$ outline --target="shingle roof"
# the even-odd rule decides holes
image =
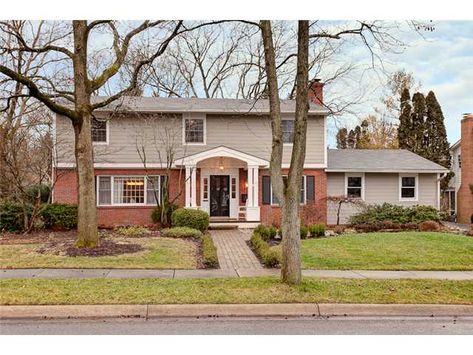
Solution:
[[[161,112],[165,113],[176,112],[217,113],[223,113],[227,114],[236,113],[253,113],[258,114],[269,113],[269,100],[265,99],[254,100],[238,99],[177,98],[151,97],[132,97],[128,96],[118,100],[101,110],[106,111],[121,109],[124,110],[131,110],[143,112]],[[281,113],[295,113],[295,100],[281,100]],[[326,115],[330,112],[322,106],[312,103],[310,103],[309,113]],[[93,102],[101,102],[106,97],[94,97]]]
[[[354,149],[328,149],[328,172],[348,172],[352,171],[363,172],[421,172],[444,173],[448,172],[447,169],[435,163],[407,150],[397,149],[380,149],[376,150]]]

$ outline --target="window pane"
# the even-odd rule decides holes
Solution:
[[[402,198],[414,198],[415,196],[415,188],[410,188],[410,187],[408,188],[402,188],[401,190],[401,194]]]
[[[157,204],[158,199],[160,195],[159,190],[159,176],[148,176],[147,179],[147,204]]]
[[[283,139],[283,143],[293,143],[294,131],[294,121],[292,120],[281,120]]]
[[[402,186],[405,187],[415,187],[415,177],[402,177]]]
[[[98,204],[101,205],[110,205],[111,203],[111,177],[109,176],[100,176],[99,179],[98,186],[99,184],[99,189]]]
[[[361,188],[349,188],[348,187],[347,192],[348,197],[359,198],[361,198]]]
[[[185,122],[185,141],[189,143],[203,143],[204,141],[204,120],[202,119],[186,119]]]
[[[231,181],[231,198],[236,198],[236,178],[232,178]]]
[[[92,119],[92,141],[95,142],[106,142],[107,140],[107,122],[103,120]]]
[[[300,193],[300,203],[305,204],[305,176],[302,176],[301,188]]]
[[[348,187],[362,187],[362,178],[360,177],[348,177]]]
[[[204,178],[203,181],[203,200],[206,201],[208,200],[208,178]]]
[[[114,204],[144,204],[144,177],[114,177],[114,195],[113,200]]]

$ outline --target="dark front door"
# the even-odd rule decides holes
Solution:
[[[229,175],[210,175],[210,216],[225,216],[229,217],[229,196],[230,191],[229,184]]]

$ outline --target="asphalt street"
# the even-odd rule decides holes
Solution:
[[[450,317],[429,318],[405,317],[334,317],[330,318],[306,317],[298,318],[166,318],[156,319],[110,319],[88,320],[15,320],[1,321],[0,326],[0,334],[51,334],[55,335],[70,334],[181,334],[185,335],[198,334],[247,334],[251,335],[276,334],[375,334],[438,334],[473,334],[473,317],[454,318]]]

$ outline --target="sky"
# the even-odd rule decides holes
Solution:
[[[435,31],[423,33],[424,39],[412,31],[405,33],[402,38],[408,45],[401,54],[389,54],[386,59],[385,64],[388,70],[393,72],[399,69],[404,69],[408,72],[412,72],[415,78],[422,83],[421,91],[427,94],[429,90],[433,90],[443,110],[449,143],[454,144],[460,137],[460,121],[464,113],[473,113],[473,21],[440,21],[435,23]],[[360,112],[370,113],[381,93],[381,88],[377,87],[370,92],[365,103],[359,108]],[[369,60],[369,56],[366,52],[360,54],[359,48],[354,48],[344,54],[350,57],[358,57],[365,61]],[[330,142],[333,147],[333,134],[329,134],[331,138]],[[332,123],[331,132],[335,129]],[[376,81],[373,76],[371,76],[371,80]],[[373,82],[373,87],[377,86]]]

